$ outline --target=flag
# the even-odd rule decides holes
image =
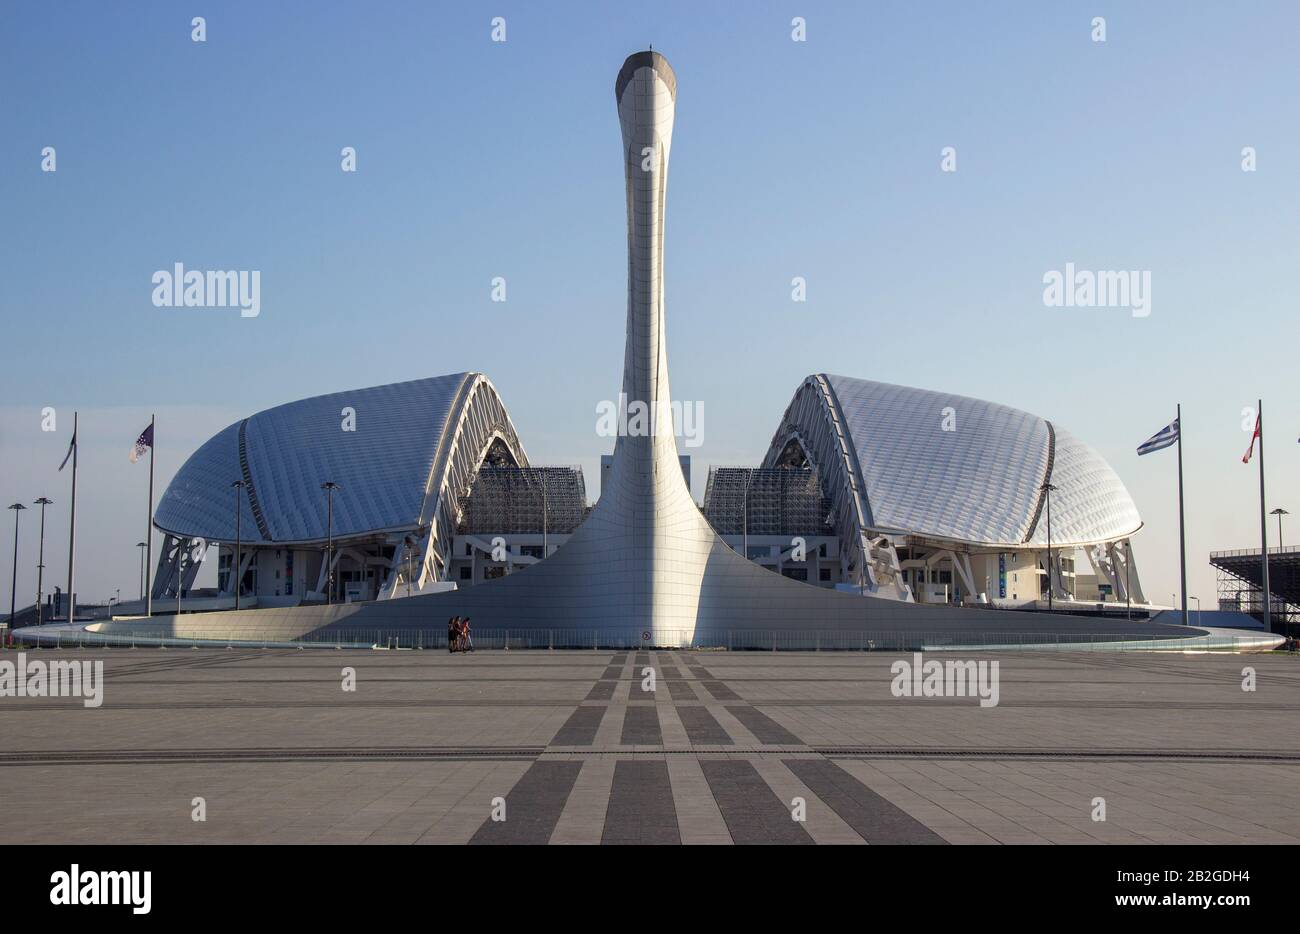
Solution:
[[[129,456],[130,462],[134,463],[148,451],[153,447],[153,422],[140,433]]]
[[[65,457],[59,468],[60,473],[68,461],[72,456],[76,448],[77,442],[75,430]]]
[[[1180,419],[1176,419],[1140,445],[1137,449],[1137,454],[1140,456],[1169,447],[1179,440],[1180,430]]]
[[[1253,449],[1255,444],[1255,440],[1260,437],[1260,428],[1261,430],[1260,420],[1261,416],[1257,415],[1254,431],[1251,439],[1249,448],[1243,457],[1242,462],[1248,464],[1253,454]]]

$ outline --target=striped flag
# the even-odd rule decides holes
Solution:
[[[1163,428],[1136,449],[1139,456],[1151,453],[1168,447],[1174,444],[1179,440],[1180,428],[1180,419],[1176,418],[1173,422]]]
[[[70,445],[64,459],[59,468],[60,473],[64,468],[74,452],[77,444],[76,431],[75,431],[71,440]]]
[[[1253,455],[1253,451],[1256,439],[1260,438],[1260,432],[1261,426],[1260,422],[1261,416],[1257,415],[1256,421],[1250,444],[1247,451],[1243,457],[1242,462],[1248,464]]]

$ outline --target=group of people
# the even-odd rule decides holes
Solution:
[[[473,644],[471,634],[470,617],[453,616],[448,623],[448,645],[449,653],[473,651]]]

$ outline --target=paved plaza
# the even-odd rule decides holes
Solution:
[[[104,704],[92,710],[73,698],[0,697],[0,843],[850,843],[1300,843],[1300,660],[1293,656],[1059,653],[968,656],[999,660],[1000,703],[983,709],[976,698],[895,698],[890,663],[911,656],[886,653],[739,653],[696,651],[497,651],[455,656],[433,651],[139,649],[28,650],[27,659],[93,659],[104,661]],[[1256,691],[1241,689],[1246,666],[1256,669]],[[348,668],[355,670],[355,691],[342,689]],[[198,797],[207,820],[194,821]],[[652,668],[655,691],[642,690]],[[1106,820],[1093,820],[1102,798]]]

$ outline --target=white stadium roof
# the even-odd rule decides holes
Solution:
[[[527,465],[526,457],[491,383],[480,374],[461,373],[313,397],[268,409],[227,427],[200,447],[184,464],[159,501],[154,524],[173,535],[226,542],[235,540],[233,480],[245,479],[247,495],[241,497],[240,537],[248,543],[299,543],[324,541],[327,535],[327,505],[321,482],[334,481],[342,487],[333,499],[333,534],[337,538],[427,526],[443,501],[460,494],[467,475],[471,477],[494,440],[502,442],[516,464]],[[345,408],[355,413],[355,430],[344,430]],[[443,502],[443,512],[454,511],[454,503]]]
[[[831,488],[826,490],[844,518],[866,530],[912,534],[957,542],[992,546],[1027,547],[1047,542],[1043,481],[1047,479],[1056,487],[1051,500],[1053,546],[1083,545],[1125,538],[1142,526],[1138,511],[1115,472],[1091,447],[1043,418],[996,403],[956,395],[822,373],[805,380],[788,409],[763,464],[771,467],[795,438]],[[944,430],[948,414],[952,430]]]

